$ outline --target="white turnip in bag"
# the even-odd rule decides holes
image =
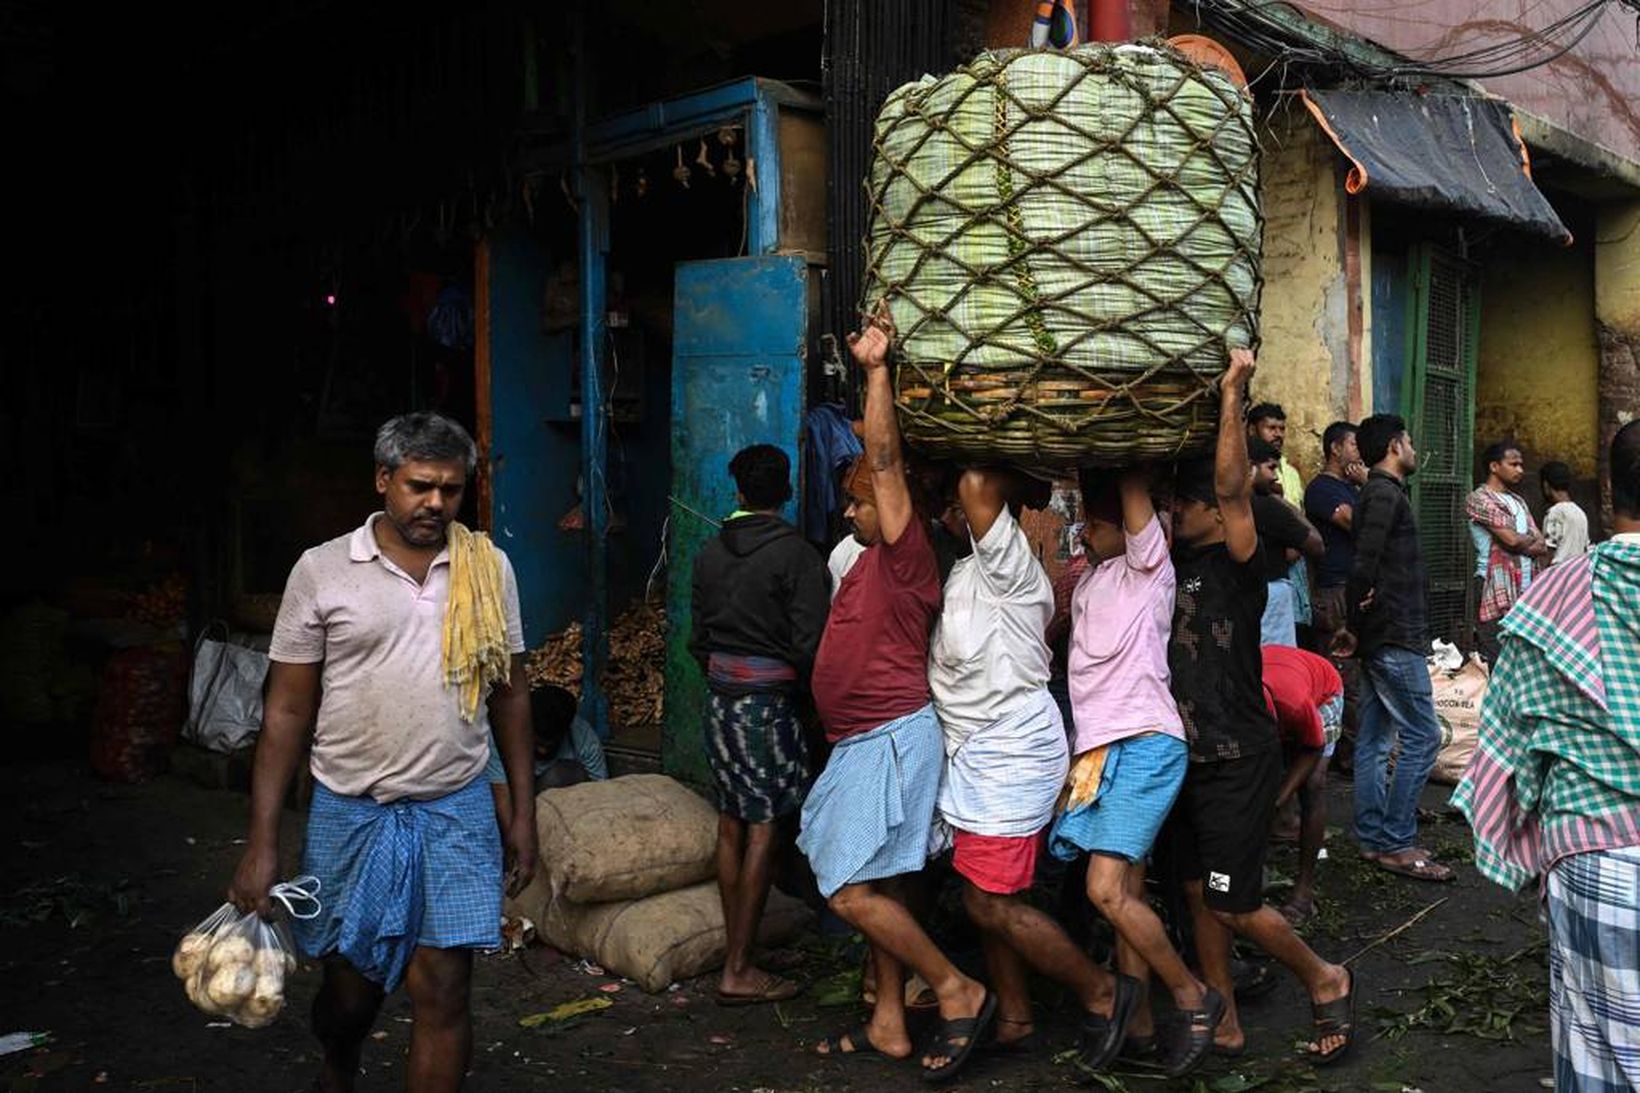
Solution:
[[[236,908],[230,903],[224,903],[213,913],[183,936],[172,957],[172,970],[178,978],[186,981],[199,969],[203,967],[208,953],[219,930],[236,922],[240,916]]]
[[[181,938],[172,958],[173,971],[184,983],[186,996],[198,1009],[210,1016],[223,1016],[247,1028],[260,1028],[272,1023],[285,1005],[285,977],[297,967],[294,944],[283,921],[265,920],[255,913],[242,914],[231,904],[224,904]],[[269,894],[291,917],[312,918],[320,912],[318,878],[305,877],[275,886]]]

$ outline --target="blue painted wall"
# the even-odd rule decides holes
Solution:
[[[518,578],[526,641],[532,648],[582,614],[586,581],[586,551],[583,533],[558,531],[557,521],[575,505],[580,446],[578,425],[566,423],[573,346],[571,333],[545,334],[541,328],[542,298],[550,266],[547,253],[523,232],[501,232],[490,240],[490,284],[492,531],[495,540],[508,554]]]
[[[772,443],[786,450],[796,476],[805,400],[805,358],[808,296],[807,265],[801,257],[778,256],[680,263],[676,272],[672,379],[671,492],[682,504],[672,511],[667,601],[668,630],[663,768],[671,775],[704,785],[709,781],[701,724],[705,683],[686,646],[690,630],[690,589],[694,557],[717,529],[701,517],[720,520],[735,508],[735,488],[726,466],[733,453],[753,443]],[[795,502],[783,515],[795,521]]]
[[[1371,303],[1372,313],[1372,412],[1403,414],[1406,409],[1403,398],[1406,370],[1406,338],[1409,289],[1406,252],[1399,250],[1382,250],[1374,247],[1372,259]]]

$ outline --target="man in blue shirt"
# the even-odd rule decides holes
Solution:
[[[1345,585],[1354,561],[1353,521],[1361,485],[1366,481],[1366,470],[1358,452],[1355,424],[1338,420],[1327,427],[1322,437],[1326,463],[1304,493],[1303,504],[1305,514],[1322,536],[1325,550],[1316,572],[1314,604],[1314,651],[1327,656],[1334,635],[1346,625]],[[1344,730],[1346,739],[1353,739],[1359,680],[1353,662],[1336,661],[1344,675],[1346,699]]]

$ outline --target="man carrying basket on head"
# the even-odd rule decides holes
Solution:
[[[954,831],[954,868],[963,878],[964,906],[984,935],[985,958],[999,999],[997,1042],[1018,1045],[1035,1031],[1026,977],[1028,967],[1068,986],[1084,1012],[1075,1064],[1086,1073],[1106,1067],[1121,1048],[1124,1027],[1140,997],[1139,983],[1127,976],[1115,977],[1092,961],[1059,924],[1025,900],[1069,764],[1064,721],[1048,687],[1051,657],[1045,634],[1054,613],[1054,588],[1015,517],[1029,482],[1022,475],[999,469],[966,469],[956,488],[972,551],[956,563],[945,585],[943,609],[933,639],[928,676],[943,731],[947,761],[938,804],[943,821]]]
[[[835,750],[804,804],[799,846],[810,859],[819,887],[834,912],[863,934],[871,946],[877,987],[874,1011],[869,1023],[822,1042],[820,1054],[911,1056],[901,981],[906,967],[921,976],[937,995],[941,1026],[936,1047],[922,1060],[926,1076],[937,1081],[955,1076],[993,1020],[997,1002],[982,984],[961,973],[930,939],[904,904],[899,879],[924,868],[945,754],[928,684],[928,638],[942,598],[938,567],[927,529],[914,510],[905,470],[887,360],[894,328],[881,306],[863,334],[850,336],[850,348],[866,379],[864,455],[847,476],[848,514],[866,547],[838,587],[810,676],[815,704]]]

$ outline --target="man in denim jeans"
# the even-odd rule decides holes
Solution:
[[[1416,471],[1417,455],[1402,418],[1383,414],[1367,418],[1357,429],[1357,442],[1362,460],[1371,468],[1353,517],[1356,554],[1347,585],[1347,606],[1363,669],[1355,774],[1355,825],[1362,856],[1391,872],[1427,881],[1451,881],[1454,873],[1417,844],[1417,805],[1438,751],[1440,733],[1424,651],[1427,645],[1427,579],[1405,481]],[[1387,771],[1391,741],[1399,738],[1401,751],[1392,775]]]

